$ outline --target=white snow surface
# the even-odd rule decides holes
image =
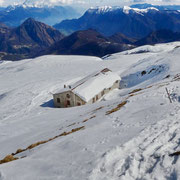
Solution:
[[[180,161],[178,156],[169,157],[169,154],[180,151],[180,143],[179,139],[180,129],[180,65],[179,61],[180,53],[180,42],[161,44],[153,46],[149,46],[149,51],[144,52],[145,46],[132,50],[133,54],[128,51],[111,55],[104,60],[94,57],[72,56],[44,56],[34,59],[29,59],[15,62],[7,61],[0,62],[0,159],[3,159],[7,154],[15,153],[17,149],[23,149],[34,143],[52,138],[64,132],[69,132],[76,128],[84,126],[85,128],[68,135],[59,137],[51,141],[16,155],[20,159],[4,164],[0,164],[0,180],[88,180],[137,180],[141,179],[146,180],[171,180],[180,179]],[[62,87],[66,83],[72,83],[94,72],[107,67],[121,76],[121,89],[112,92],[106,96],[99,102],[93,104],[70,108],[54,108],[52,98],[52,93]],[[115,108],[124,101],[128,102],[118,110],[110,114],[108,112]],[[165,88],[169,91],[172,102],[171,104],[169,100]]]
[[[125,14],[129,14],[131,10],[132,11],[140,14],[144,13],[148,13],[150,11],[160,11],[158,9],[153,7],[149,7],[145,9],[132,8],[128,6],[124,6],[123,11]]]
[[[150,11],[159,11],[158,9],[153,7],[149,7],[145,9],[132,8],[128,6],[124,6],[123,8],[119,6],[101,6],[97,7],[92,7],[87,11],[90,13],[102,14],[105,13],[114,11],[119,10],[121,9],[125,14],[129,14],[130,12],[137,13],[142,15],[149,12]]]
[[[116,8],[111,6],[102,6],[98,7],[92,7],[87,11],[92,12],[96,11],[96,13],[103,13],[111,11],[117,8],[120,9],[119,8],[121,7],[116,7]]]
[[[113,84],[118,80],[118,81],[121,79],[119,75],[110,71],[106,72],[101,72],[102,70],[94,72],[91,74],[71,85],[69,85],[65,88],[58,92],[60,93],[68,91],[72,91],[72,92],[80,97],[86,102],[87,102],[90,100],[105,89],[111,88]],[[70,86],[70,88],[68,87]]]
[[[153,53],[164,52],[170,51],[174,49],[174,46],[170,46],[167,42],[167,44],[158,44],[154,46],[150,45],[147,45],[143,46],[133,49],[122,52],[120,54],[126,55],[127,54],[133,54],[142,53],[149,52]],[[174,42],[174,45],[177,46],[179,45],[179,42]]]

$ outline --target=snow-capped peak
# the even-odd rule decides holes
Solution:
[[[146,13],[153,10],[154,11],[160,11],[157,8],[153,7],[149,7],[145,9],[132,8],[128,6],[125,6],[122,8],[118,6],[103,6],[101,7],[92,7],[87,11],[90,13],[102,14],[104,13],[111,12],[117,10],[122,10],[125,14],[129,14],[130,11],[133,12],[141,14]]]
[[[150,10],[159,11],[158,9],[153,7],[149,7],[145,9],[132,8],[128,6],[124,6],[123,8],[123,12],[127,14],[129,14],[130,11],[133,11],[137,13],[146,13],[150,11]]]
[[[99,14],[108,12],[119,9],[121,8],[117,6],[114,7],[110,6],[102,6],[100,7],[92,7],[87,11],[90,12],[94,12]]]

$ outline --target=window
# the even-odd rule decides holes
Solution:
[[[77,102],[77,106],[81,106],[81,103],[79,102]]]
[[[60,98],[57,98],[57,103],[60,103]]]
[[[70,98],[70,95],[68,94],[65,96],[68,98]]]
[[[67,101],[67,105],[70,105],[70,101],[68,99]]]
[[[120,82],[118,81],[117,79],[116,83]]]
[[[101,97],[102,96],[105,94],[104,89],[101,93]]]
[[[98,99],[98,95],[96,95],[96,102]]]

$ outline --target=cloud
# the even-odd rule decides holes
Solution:
[[[49,3],[55,4],[59,4],[57,3],[64,4],[84,4],[88,2],[88,0],[49,0],[51,2]]]
[[[152,3],[159,4],[180,4],[180,0],[131,0],[131,2],[138,3],[147,3],[154,4]]]
[[[59,3],[66,4],[72,4],[73,2],[73,0],[50,0],[50,3],[55,4]]]
[[[118,4],[116,5],[121,4],[125,4],[130,3],[128,4],[135,3],[145,3],[154,4],[152,3],[157,4],[180,4],[180,0],[95,0],[97,1],[93,0],[86,0],[86,2],[90,2],[94,3],[97,2],[95,3],[108,4]]]
[[[2,5],[6,5],[21,4],[25,2],[27,2],[27,4],[40,4],[53,5],[60,4],[69,5],[73,4],[80,5],[86,5],[87,7],[91,6],[112,5],[120,5],[120,6],[133,4],[134,3],[143,3],[160,4],[180,4],[180,0],[0,0],[0,6]]]
[[[4,4],[4,0],[0,0],[0,5],[3,5]]]

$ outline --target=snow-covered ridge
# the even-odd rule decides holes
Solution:
[[[128,6],[124,6],[123,8],[118,6],[102,6],[100,7],[92,7],[87,11],[90,13],[102,14],[105,13],[114,11],[118,10],[122,10],[125,14],[129,14],[130,12],[139,13],[148,13],[150,11],[159,11],[158,9],[153,7],[149,7],[145,9],[132,8]]]
[[[92,7],[87,11],[90,13],[95,13],[99,14],[108,12],[113,11],[118,9],[122,9],[120,7],[114,6],[116,7],[108,6],[103,6],[99,7]]]
[[[128,6],[124,6],[123,11],[124,13],[129,14],[131,10],[132,11],[138,13],[148,13],[150,11],[159,11],[157,8],[151,7],[144,9],[132,8]]]
[[[164,44],[157,44],[154,46],[150,45],[146,45],[142,46],[129,50],[118,53],[124,55],[131,54],[145,53],[147,52],[156,53],[166,51],[164,52],[170,51],[174,49],[174,46],[169,45],[172,43],[168,43]],[[179,43],[180,42],[174,42],[173,45],[177,45],[178,47]]]

